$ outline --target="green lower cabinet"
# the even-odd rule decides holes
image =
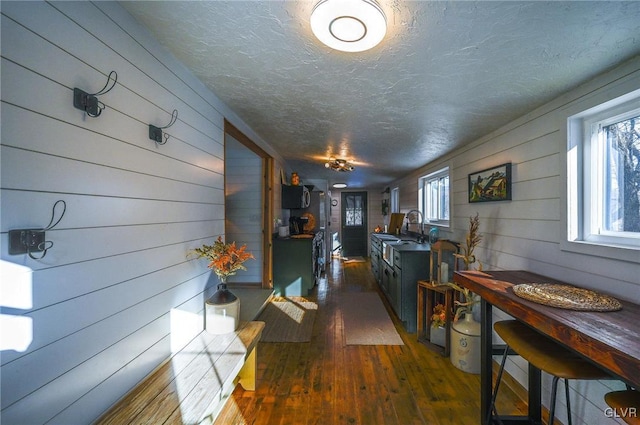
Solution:
[[[430,251],[426,250],[424,251],[403,251],[395,254],[394,263],[394,268],[397,274],[396,279],[397,288],[396,289],[399,299],[395,304],[392,301],[396,313],[409,333],[415,333],[417,330],[417,284],[418,280],[429,280],[429,263]]]
[[[397,316],[402,322],[408,332],[413,333],[417,331],[417,280],[429,280],[430,248],[428,244],[420,245],[411,245],[413,248],[393,249],[393,266],[383,260],[377,248],[380,244],[375,236],[371,236],[372,271],[379,285]],[[379,255],[377,264],[373,265],[375,255]]]
[[[274,293],[278,296],[307,296],[314,286],[315,282],[313,251],[313,242],[312,238],[304,239],[277,238],[273,240],[273,281]]]

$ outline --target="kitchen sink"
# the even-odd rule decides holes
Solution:
[[[388,244],[395,245],[409,245],[418,244],[418,242],[414,240],[394,240],[396,241],[387,242]]]
[[[376,234],[375,236],[383,241],[388,245],[401,245],[416,244],[419,242],[412,239],[402,239],[395,235],[387,234]]]
[[[375,234],[375,238],[376,237],[382,240],[389,241],[398,241],[399,239],[398,237],[390,234]]]

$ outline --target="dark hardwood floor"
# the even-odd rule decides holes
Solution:
[[[334,258],[310,299],[317,300],[319,306],[311,343],[258,343],[258,384],[255,392],[247,391],[238,386],[217,419],[215,424],[399,424],[462,425],[479,423],[479,376],[465,373],[453,367],[449,360],[431,351],[416,340],[416,334],[408,334],[392,312],[390,314],[404,342],[405,346],[344,346],[342,320],[338,300],[343,292],[374,291],[380,293],[372,275],[369,262],[345,263]],[[526,412],[526,406],[507,386],[502,386],[497,407],[502,414]]]

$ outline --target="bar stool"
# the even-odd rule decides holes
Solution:
[[[553,376],[552,384],[551,401],[549,412],[549,425],[553,424],[555,413],[557,386],[559,378],[564,379],[568,419],[568,425],[572,424],[570,408],[569,390],[568,379],[574,379],[589,380],[610,379],[609,375],[586,360],[526,325],[516,320],[507,320],[494,323],[494,328],[496,332],[504,341],[507,345],[503,355],[486,423],[490,425],[492,413],[497,413],[495,409],[495,402],[506,360],[510,348],[538,369]]]
[[[610,407],[614,409],[614,413],[628,424],[635,425],[640,424],[640,392],[632,389],[612,392],[605,394],[605,401]]]

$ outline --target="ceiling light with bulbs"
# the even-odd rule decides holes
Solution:
[[[355,168],[351,163],[344,159],[336,159],[332,158],[327,162],[325,163],[325,167],[331,169],[335,171],[342,172],[353,171]]]
[[[310,20],[311,28],[316,37],[326,45],[336,50],[348,52],[360,52],[373,48],[381,42],[386,33],[386,15],[374,0],[320,0],[313,9]]]

